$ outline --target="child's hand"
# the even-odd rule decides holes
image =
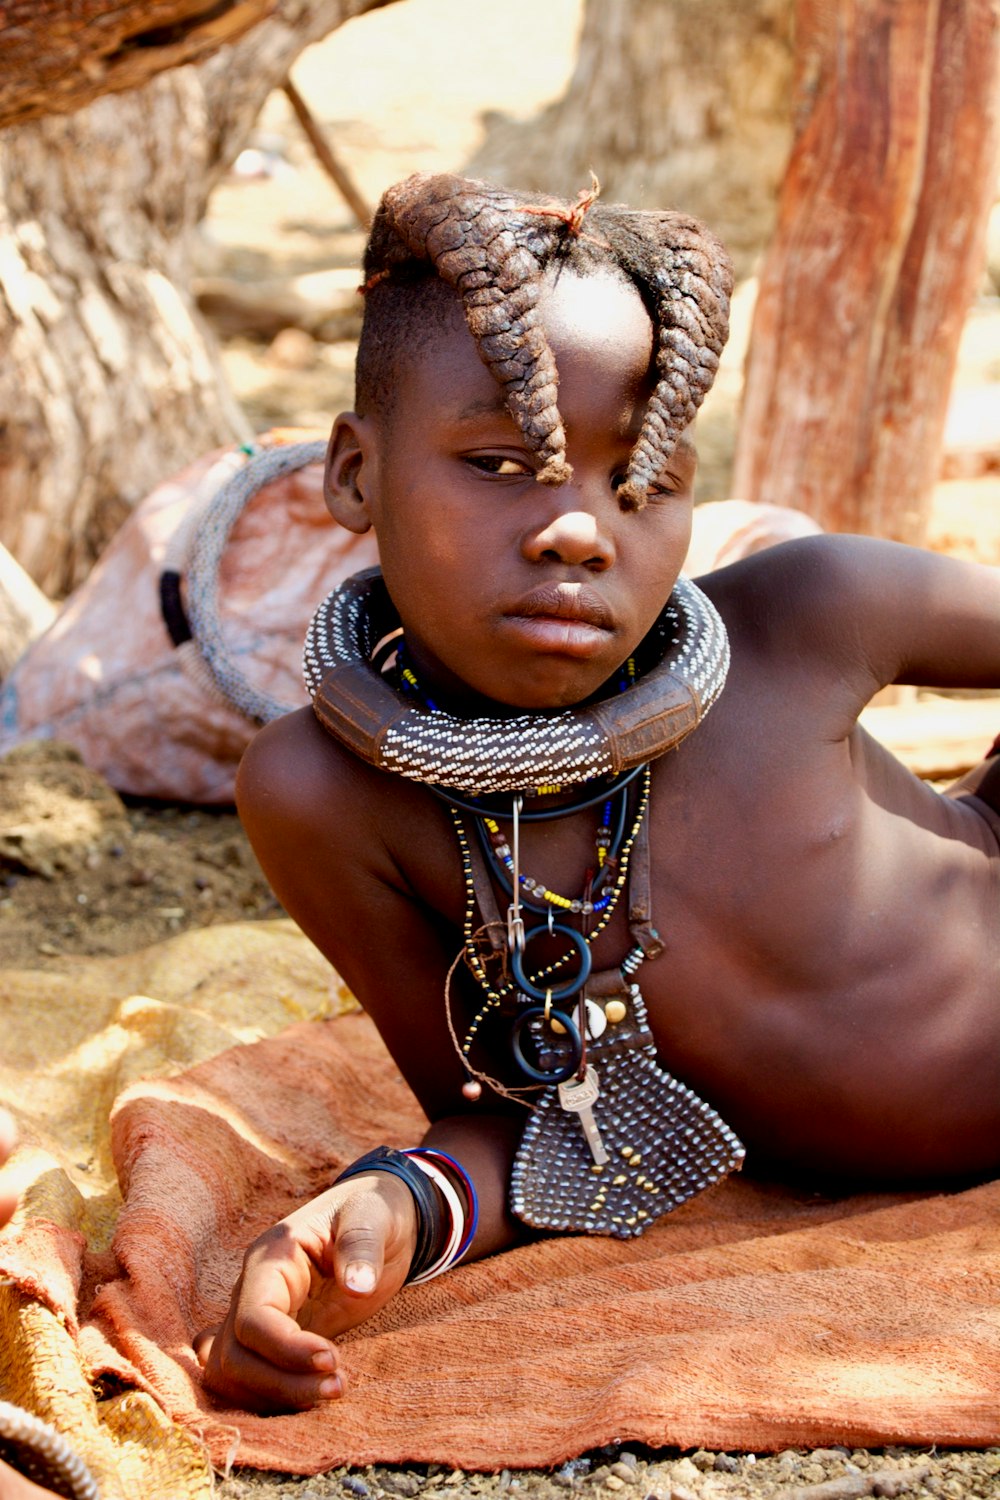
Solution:
[[[403,1182],[387,1173],[372,1172],[333,1187],[259,1237],[249,1249],[223,1325],[200,1334],[194,1342],[208,1388],[235,1406],[265,1411],[304,1409],[343,1394],[346,1382],[332,1339],[376,1313],[403,1285],[414,1254],[417,1224],[412,1194]]]
[[[0,1173],[0,1229],[4,1226],[12,1216],[19,1196],[17,1187],[9,1173]],[[6,1111],[0,1110],[0,1168],[3,1167],[13,1150],[16,1138],[14,1121]]]

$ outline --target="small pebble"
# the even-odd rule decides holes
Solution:
[[[603,1481],[606,1488],[617,1491],[623,1489],[625,1485],[625,1481],[613,1472],[608,1472]]]
[[[363,1500],[371,1494],[368,1485],[361,1479],[352,1475],[345,1475],[341,1482],[343,1489],[349,1493],[359,1497]]]
[[[636,1461],[632,1455],[632,1462],[627,1462],[624,1456],[610,1466],[610,1474],[620,1479],[623,1483],[631,1484],[637,1481]]]
[[[556,1486],[567,1489],[572,1489],[574,1486],[574,1480],[573,1476],[562,1471],[557,1471],[551,1475],[551,1482]]]
[[[735,1473],[739,1471],[740,1467],[739,1460],[729,1454],[723,1452],[718,1454],[715,1459],[713,1467],[716,1472]]]
[[[389,1493],[405,1497],[410,1500],[419,1493],[420,1483],[415,1475],[408,1473],[385,1473],[380,1476],[381,1487]]]
[[[708,1471],[714,1467],[716,1455],[703,1449],[699,1449],[690,1455],[690,1462],[700,1471]]]
[[[700,1479],[701,1472],[692,1458],[683,1457],[674,1464],[670,1476],[671,1483],[675,1482],[684,1485],[697,1484]],[[708,1455],[713,1463],[714,1463],[714,1455]],[[711,1468],[711,1462],[705,1466]]]

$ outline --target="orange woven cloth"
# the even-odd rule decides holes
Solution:
[[[213,1459],[307,1474],[341,1463],[438,1461],[473,1469],[549,1465],[614,1438],[665,1446],[760,1450],[835,1442],[988,1445],[1000,1441],[1000,1184],[942,1196],[866,1195],[836,1202],[735,1178],[692,1201],[635,1242],[559,1236],[462,1268],[401,1296],[343,1342],[352,1385],[345,1400],[307,1413],[266,1418],[220,1408],[202,1389],[190,1341],[197,1330],[222,1318],[246,1243],[296,1203],[328,1183],[338,1167],[375,1143],[412,1144],[422,1130],[422,1115],[365,1017],[299,1024],[275,1038],[231,1049],[171,1079],[134,1084],[118,1100],[112,1122],[113,1147],[125,1200],[110,1252],[90,1257],[73,1234],[36,1231],[4,1268],[74,1319],[79,1299],[79,1345],[92,1376],[113,1376],[153,1393],[171,1417],[206,1441]]]

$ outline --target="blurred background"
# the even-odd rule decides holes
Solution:
[[[836,0],[504,0],[504,5],[446,0],[232,0],[219,7],[192,0],[87,0],[92,26],[52,25],[53,0],[36,0],[40,29],[23,67],[14,47],[0,76],[0,231],[0,541],[51,598],[80,583],[112,533],[152,486],[208,449],[280,424],[321,429],[350,402],[362,222],[386,185],[414,170],[456,170],[573,197],[596,170],[606,197],[640,206],[673,206],[705,218],[730,245],[739,274],[730,350],[699,424],[700,500],[742,497],[804,507],[829,529],[873,531],[1000,561],[1000,224],[996,204],[997,41],[989,0]],[[89,55],[112,13],[132,30]],[[753,318],[762,273],[768,297]]]
[[[231,804],[234,771],[255,722],[218,699],[189,643],[175,650],[160,607],[160,581],[215,469],[209,456],[285,428],[325,436],[334,413],[350,406],[364,226],[385,186],[413,171],[457,171],[573,198],[596,171],[606,198],[702,216],[728,242],[737,270],[730,345],[697,425],[699,502],[746,500],[709,540],[745,549],[781,538],[766,514],[909,541],[1000,565],[1000,211],[997,207],[1000,41],[992,0],[340,0],[25,0],[0,11],[0,915],[4,944],[24,965],[59,965],[68,953],[117,953],[195,925],[273,914],[274,904],[233,814],[197,811]],[[341,574],[373,559],[339,554],[314,465],[263,496],[234,532],[221,566],[227,638],[245,662],[284,673],[281,701],[301,693],[299,644],[316,601]],[[944,780],[973,765],[996,732],[1000,703],[891,688],[864,721],[922,776]]]

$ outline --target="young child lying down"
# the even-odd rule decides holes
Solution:
[[[699,223],[679,215],[557,203],[451,177],[416,176],[386,193],[368,245],[356,408],[334,422],[325,484],[331,513],[353,532],[375,531],[382,566],[338,590],[317,614],[305,653],[314,706],[271,723],[253,742],[239,774],[239,811],[276,894],[368,1009],[433,1124],[411,1153],[376,1150],[250,1247],[225,1323],[199,1340],[207,1384],[231,1403],[266,1410],[305,1407],[343,1393],[346,1363],[335,1340],[413,1281],[547,1229],[632,1236],[746,1159],[813,1178],[902,1184],[995,1172],[1000,1164],[999,761],[989,759],[942,797],[858,728],[859,711],[887,683],[979,688],[1000,682],[1000,577],[993,571],[877,540],[828,535],[789,542],[689,583],[678,576],[690,532],[696,458],[689,429],[724,345],[731,275],[723,248]]]

